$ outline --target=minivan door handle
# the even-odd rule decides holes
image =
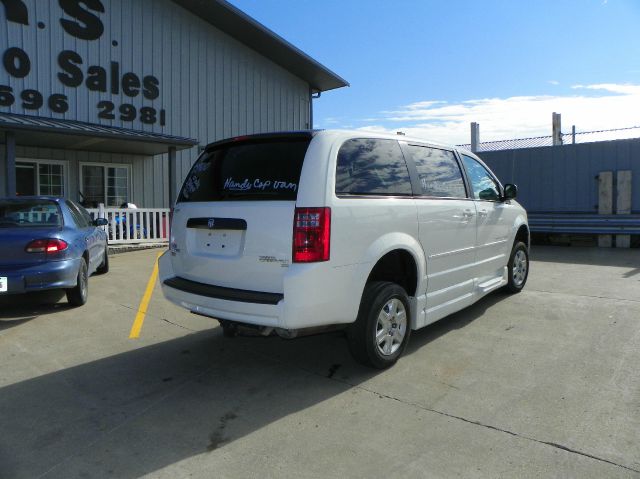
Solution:
[[[479,216],[480,216],[484,217],[488,215],[488,210],[484,209],[478,211]]]
[[[468,209],[463,211],[463,217],[468,218],[470,218],[474,216],[474,212],[472,210]]]

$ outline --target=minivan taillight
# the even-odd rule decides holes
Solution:
[[[330,241],[331,219],[331,212],[330,208],[296,208],[294,216],[293,243],[293,263],[302,263],[328,261],[330,257]]]
[[[59,252],[64,250],[68,248],[68,243],[63,240],[54,238],[50,238],[46,239],[40,239],[32,241],[25,246],[25,251],[29,253],[45,253],[50,254]]]

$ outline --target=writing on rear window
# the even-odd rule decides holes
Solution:
[[[225,180],[223,188],[224,190],[233,191],[243,191],[258,190],[262,191],[269,190],[289,190],[294,192],[297,191],[297,184],[285,181],[256,179],[252,181],[248,179],[240,180],[236,180],[231,177]]]
[[[311,140],[311,136],[291,134],[269,138],[257,137],[242,141],[225,142],[217,146],[209,147],[199,158],[189,173],[178,198],[178,202],[231,201],[296,201],[302,167],[307,148]]]

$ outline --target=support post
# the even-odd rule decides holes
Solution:
[[[475,153],[478,151],[478,147],[480,143],[479,123],[473,122],[471,124],[471,151]]]
[[[576,128],[574,124],[572,127],[572,144],[575,144],[576,142]]]
[[[9,131],[5,133],[6,149],[6,195],[9,197],[15,197],[17,192],[16,191],[16,149],[15,132]]]
[[[561,116],[559,113],[553,112],[552,117],[552,142],[553,146],[562,145],[561,126]]]
[[[314,92],[312,88],[310,86],[309,91],[309,118],[308,129],[313,129],[313,104]]]
[[[613,173],[610,171],[604,171],[599,173],[598,178],[598,213],[604,215],[609,215],[613,214]],[[598,247],[612,247],[612,235],[598,235]]]
[[[631,214],[632,182],[632,170],[621,170],[617,172],[616,185],[617,189],[616,202],[616,214],[620,215]],[[630,235],[616,235],[616,248],[630,248]]]
[[[177,162],[176,147],[170,147],[168,152],[169,170],[169,207],[173,207],[177,198],[177,187],[178,171]]]

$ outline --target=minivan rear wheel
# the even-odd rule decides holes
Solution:
[[[357,320],[348,328],[347,333],[351,353],[357,361],[365,365],[380,369],[392,366],[398,359],[403,352],[408,342],[411,331],[409,301],[406,291],[395,283],[379,281],[367,283],[362,297]]]

